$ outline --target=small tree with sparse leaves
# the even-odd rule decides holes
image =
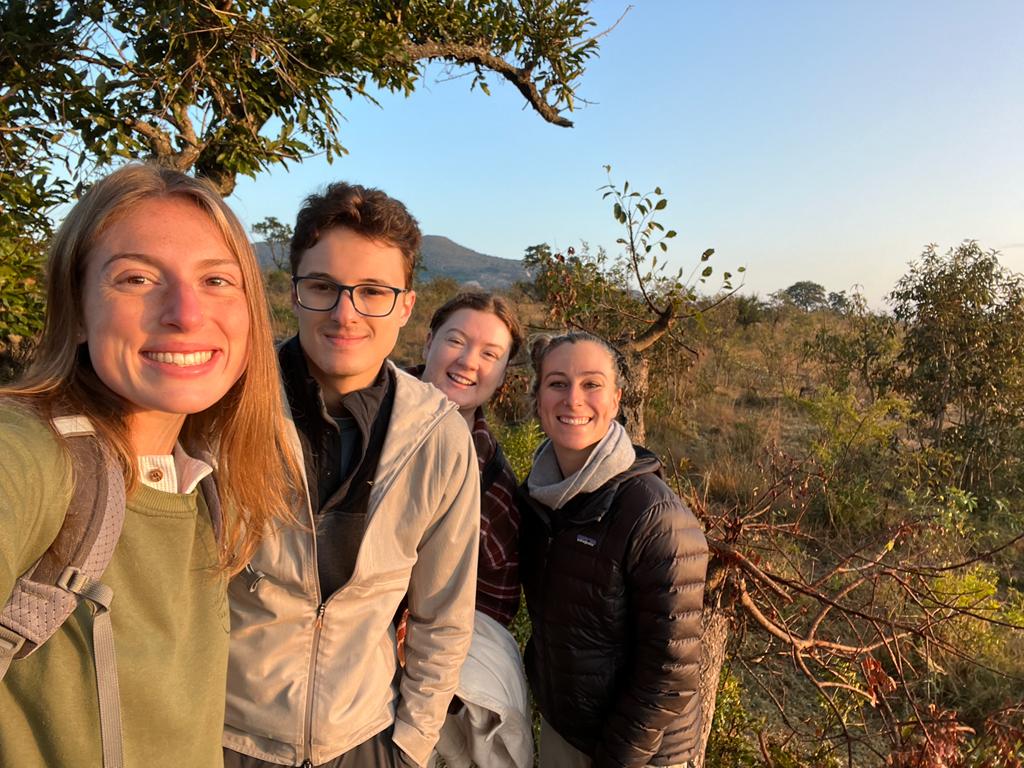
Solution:
[[[252,232],[263,239],[269,250],[272,264],[275,269],[285,271],[290,270],[289,255],[289,244],[293,235],[293,226],[280,222],[276,217],[270,216],[252,226]]]
[[[580,250],[553,251],[546,243],[528,248],[523,259],[539,298],[549,306],[549,319],[554,325],[593,332],[611,341],[625,358],[630,374],[621,406],[633,439],[643,443],[646,433],[644,409],[648,395],[649,353],[656,344],[672,344],[685,354],[696,354],[680,329],[682,321],[699,316],[717,304],[698,306],[698,289],[706,284],[714,271],[709,262],[715,250],[705,250],[688,273],[683,267],[669,271],[666,254],[677,231],[666,228],[657,218],[669,203],[659,186],[644,194],[630,187],[628,180],[620,187],[611,180],[611,167],[606,166],[610,181],[600,188],[604,199],[612,199],[612,215],[623,228],[623,235],[615,242],[622,249],[618,257],[611,259],[602,247],[593,252],[585,243]],[[733,292],[732,273],[723,272],[721,290],[728,294]]]

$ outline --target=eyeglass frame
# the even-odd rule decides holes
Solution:
[[[305,275],[303,276],[293,276],[292,281],[296,303],[305,310],[319,312],[329,312],[335,310],[346,292],[348,293],[353,309],[362,316],[376,318],[388,317],[393,313],[397,303],[398,295],[410,292],[410,288],[401,288],[379,283],[362,283],[351,285],[341,284],[327,277],[322,277],[314,275]],[[385,314],[370,314],[362,311],[356,306],[354,298],[354,290],[363,286],[390,290],[394,293],[392,306]],[[321,309],[309,307],[303,304],[299,296],[299,283],[304,280],[314,280],[332,285],[337,289],[335,301],[329,307]]]

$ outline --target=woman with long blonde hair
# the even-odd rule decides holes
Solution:
[[[96,183],[73,208],[54,237],[47,267],[47,312],[43,334],[26,374],[0,392],[0,604],[9,603],[19,577],[29,574],[58,538],[77,488],[97,469],[74,459],[65,427],[91,431],[126,495],[124,521],[102,581],[115,597],[109,607],[117,662],[113,709],[101,682],[97,627],[104,612],[84,601],[50,638],[27,657],[16,659],[0,683],[0,753],[12,765],[220,766],[228,639],[227,578],[241,569],[271,525],[286,521],[287,497],[296,485],[295,465],[281,439],[284,419],[270,328],[259,268],[242,226],[211,185],[173,170],[132,163]]]

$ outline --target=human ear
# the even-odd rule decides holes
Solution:
[[[87,340],[87,333],[84,321],[81,316],[82,310],[80,309],[78,314],[80,314],[75,323],[75,341],[77,345],[84,344]]]
[[[401,305],[402,307],[402,312],[399,321],[400,327],[404,327],[410,318],[416,299],[415,291],[410,290],[403,294],[402,295]]]
[[[429,356],[429,352],[433,338],[433,331],[428,330],[428,332],[424,343],[423,350],[423,357],[425,363]]]

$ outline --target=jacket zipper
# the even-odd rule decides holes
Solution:
[[[310,672],[307,687],[307,697],[305,718],[306,726],[304,753],[306,757],[302,765],[306,767],[312,766],[312,736],[313,724],[312,719],[313,699],[316,671],[316,662],[324,615],[326,607],[326,602],[321,602],[317,608],[314,626],[314,632],[310,660]]]
[[[554,545],[555,538],[553,527],[549,527],[547,533],[547,545],[545,549],[542,573],[544,577],[543,586],[545,598],[544,604],[543,621],[547,624],[549,609],[549,597],[552,593],[550,585],[551,579],[550,569],[551,551]],[[545,670],[543,683],[545,690],[546,699],[549,705],[552,701],[552,693],[551,676],[552,662],[550,648],[550,635],[544,639],[544,662]]]
[[[317,545],[315,533],[311,537],[314,594],[317,601],[317,606],[310,655],[306,703],[303,753],[304,757],[302,765],[308,768],[313,765],[312,760],[312,736],[313,726],[312,715],[318,651],[326,603],[320,592]],[[307,507],[312,531],[316,531],[316,523],[314,514],[307,494]]]
[[[316,674],[318,650],[325,610],[328,602],[345,588],[343,587],[325,600],[320,593],[317,544],[315,533],[311,537],[315,595],[318,602],[310,660],[305,718],[305,742],[303,746],[304,759],[301,768],[312,768],[313,694]],[[443,412],[421,433],[421,437],[413,449],[408,451],[390,476],[392,482],[448,412],[454,410],[454,406]],[[316,531],[316,521],[307,489],[306,503],[312,531]],[[378,489],[378,496],[385,495],[391,483],[386,488]],[[367,526],[370,519],[368,509]]]

